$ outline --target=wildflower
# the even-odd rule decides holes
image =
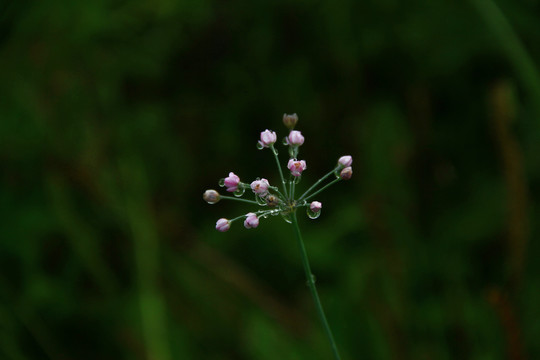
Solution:
[[[229,192],[233,192],[237,190],[240,182],[240,178],[232,172],[230,172],[228,177],[224,179],[224,184],[227,188],[226,190]]]
[[[290,159],[288,163],[287,167],[291,172],[292,175],[296,177],[300,176],[302,172],[306,169],[306,163],[303,159],[299,161],[294,159]]]
[[[256,214],[251,212],[247,214],[246,213],[246,218],[244,222],[244,226],[248,229],[252,228],[256,228],[259,224],[259,220]]]
[[[283,122],[286,127],[291,130],[294,129],[295,126],[298,121],[298,117],[296,113],[292,114],[289,114],[291,115],[285,114],[283,116]]]
[[[224,232],[229,230],[230,228],[230,222],[228,219],[224,218],[220,218],[216,223],[216,229],[221,232]]]
[[[304,138],[300,131],[294,130],[292,130],[289,134],[287,141],[288,144],[294,146],[299,146],[303,144],[304,142]]]
[[[352,168],[353,167],[347,167],[342,170],[341,169],[340,175],[341,179],[345,180],[349,180],[352,176],[353,173]]]
[[[208,190],[206,190],[203,195],[203,199],[210,204],[214,204],[218,202],[220,199],[220,195],[216,190],[210,189]]]
[[[275,132],[267,129],[263,132],[262,133],[261,131],[259,144],[263,147],[269,147],[275,143],[277,139],[277,136]]]
[[[268,180],[263,178],[264,179],[253,181],[250,186],[254,193],[258,194],[259,196],[263,196],[267,195],[268,191],[269,184]]]
[[[345,168],[346,167],[350,167],[352,164],[353,160],[351,156],[349,155],[345,156],[343,156],[339,158],[338,163],[341,167]]]
[[[310,210],[315,213],[320,212],[322,208],[322,203],[321,203],[317,201],[312,201],[310,205]]]

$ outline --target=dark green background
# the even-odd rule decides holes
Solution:
[[[340,155],[353,155],[354,176],[317,197],[323,204],[322,216],[313,222],[301,213],[300,222],[319,289],[343,359],[540,359],[540,275],[538,239],[540,214],[536,201],[540,188],[540,84],[536,65],[540,59],[540,3],[536,0],[437,1],[427,0],[336,1],[144,0],[43,1],[3,0],[0,5],[0,359],[331,359],[330,350],[312,305],[291,226],[278,218],[264,219],[256,230],[246,230],[238,222],[225,234],[213,229],[219,217],[231,218],[252,210],[250,205],[223,201],[212,206],[202,202],[201,194],[233,170],[246,182],[262,176],[275,183],[278,177],[270,151],[256,151],[259,132],[268,128],[287,135],[280,118],[284,112],[300,114],[299,128],[307,138],[299,156],[309,164],[298,189],[305,189],[333,166]]]

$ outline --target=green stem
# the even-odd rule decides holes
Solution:
[[[232,200],[236,201],[245,202],[247,203],[259,205],[256,201],[239,198],[235,197],[220,195],[220,199]]]
[[[285,195],[287,196],[288,195],[286,185],[285,179],[282,170],[281,165],[280,165],[278,156],[273,144],[269,146],[274,156],[280,175],[281,180]]]
[[[303,199],[305,197],[324,180],[329,176],[333,174],[338,168],[337,166],[336,168],[332,170],[328,173],[326,174],[310,187],[299,199],[299,201]]]
[[[508,57],[522,83],[529,93],[532,99],[531,103],[539,116],[540,114],[540,75],[533,59],[530,55],[516,32],[504,14],[494,1],[490,0],[472,0],[479,13],[493,33],[498,37],[498,42]]]
[[[309,288],[317,310],[319,316],[325,330],[327,336],[332,348],[333,355],[336,360],[341,360],[340,356],[329,325],[327,320],[320,300],[316,288],[315,283],[314,276],[311,271],[309,262],[307,254],[302,237],[298,224],[296,215],[296,211],[292,211],[291,222],[294,228],[298,243],[301,251],[302,261]]]
[[[335,183],[336,183],[342,180],[341,178],[337,178],[320,189],[311,195],[305,198],[306,201],[311,198],[313,197],[327,188]]]

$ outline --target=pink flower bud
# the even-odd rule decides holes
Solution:
[[[265,196],[268,192],[269,183],[268,180],[264,178],[260,180],[256,180],[251,183],[251,188],[254,192],[255,193],[261,196]]]
[[[286,114],[283,115],[283,122],[286,127],[291,130],[293,129],[298,121],[298,117],[296,113],[290,115]]]
[[[261,131],[259,144],[263,147],[268,147],[276,142],[277,138],[277,136],[275,132],[267,129],[263,132],[262,133]]]
[[[310,210],[315,213],[321,211],[322,207],[322,203],[321,203],[317,201],[313,201],[310,205]]]
[[[230,228],[230,222],[229,220],[225,218],[220,218],[216,223],[216,229],[221,232],[224,232],[229,230]]]
[[[338,163],[340,165],[343,167],[349,167],[351,166],[353,161],[352,156],[348,155],[347,156],[343,156],[339,158]]]
[[[303,159],[299,161],[294,159],[290,159],[288,163],[287,167],[291,172],[292,175],[296,177],[300,176],[302,172],[306,169],[306,163]]]
[[[287,140],[287,141],[289,145],[298,146],[302,145],[304,142],[304,138],[301,133],[300,131],[294,130],[289,133]]]
[[[259,220],[256,214],[251,212],[247,214],[246,213],[246,218],[244,222],[244,226],[248,229],[252,228],[256,228],[259,224]]]
[[[230,172],[228,177],[224,179],[224,184],[226,187],[228,192],[233,192],[237,190],[240,182],[240,178],[232,172]]]
[[[347,167],[342,170],[341,169],[340,175],[341,179],[345,180],[349,180],[352,176],[353,173],[352,168],[353,167]]]

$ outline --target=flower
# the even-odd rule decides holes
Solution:
[[[310,205],[310,210],[315,213],[320,212],[322,208],[322,203],[321,203],[317,201],[313,201]]]
[[[353,173],[352,168],[353,167],[349,167],[351,166],[347,167],[342,170],[341,169],[340,175],[341,179],[345,180],[349,180],[352,176]]]
[[[299,146],[303,144],[304,142],[304,138],[300,131],[294,130],[292,130],[289,134],[289,135],[287,139],[288,144],[294,146]]]
[[[216,229],[221,232],[224,232],[229,230],[230,228],[230,222],[228,219],[224,218],[220,218],[216,223]]]
[[[339,158],[338,163],[341,167],[349,167],[351,166],[353,161],[352,156],[348,155],[347,156],[343,156]]]
[[[298,121],[298,117],[296,113],[292,114],[289,114],[291,115],[285,114],[283,116],[283,122],[286,127],[291,130],[294,129],[295,126]]]
[[[229,192],[233,192],[237,190],[240,182],[240,178],[232,172],[230,172],[228,177],[224,179],[224,184],[227,188],[226,190]]]
[[[211,204],[213,204],[217,203],[220,199],[220,195],[216,190],[210,189],[208,190],[206,190],[203,195],[203,199],[208,203]]]
[[[277,136],[275,132],[267,129],[266,130],[262,132],[261,131],[259,144],[263,147],[268,147],[276,142],[277,138]]]
[[[268,191],[269,184],[268,180],[263,178],[264,179],[253,181],[250,186],[254,193],[259,194],[257,195],[263,196],[267,195]]]
[[[259,220],[256,214],[251,212],[247,214],[246,213],[246,218],[244,222],[244,226],[248,229],[252,228],[256,228],[259,224]]]
[[[296,177],[300,176],[302,172],[306,169],[306,163],[303,159],[299,161],[294,159],[290,159],[288,163],[287,167],[291,172],[292,175]]]

